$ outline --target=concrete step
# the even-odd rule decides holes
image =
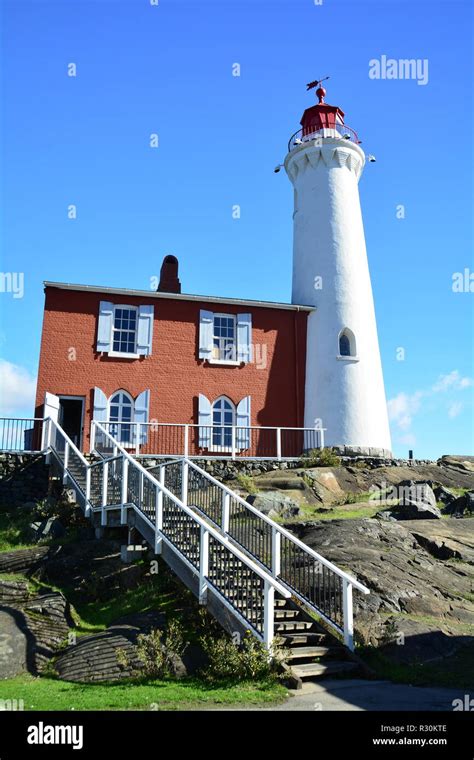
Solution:
[[[300,619],[303,613],[299,610],[288,608],[281,609],[276,608],[274,614],[275,620],[291,620]]]
[[[352,672],[358,669],[357,663],[346,661],[328,661],[324,663],[314,662],[297,664],[291,667],[292,674],[297,678],[303,679],[312,678],[320,678],[334,675],[338,675]]]

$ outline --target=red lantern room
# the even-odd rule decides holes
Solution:
[[[324,100],[326,93],[325,87],[319,86],[316,92],[319,102],[315,105],[305,110],[301,120],[302,130],[303,137],[307,135],[318,131],[322,129],[335,129],[337,125],[344,125],[344,113],[339,107],[326,104]]]

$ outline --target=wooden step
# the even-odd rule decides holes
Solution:
[[[341,657],[345,656],[345,652],[343,647],[333,646],[299,646],[290,648],[287,657],[291,661],[298,659],[315,658],[320,658],[329,655],[336,657],[340,656]]]
[[[295,646],[307,644],[307,645],[318,644],[320,645],[327,641],[330,637],[325,633],[313,631],[301,632],[296,631],[294,632],[278,632],[278,636],[283,639],[283,644],[290,646],[295,645]]]
[[[275,622],[275,632],[310,631],[314,623],[304,620],[291,620],[289,621],[281,621]]]
[[[298,665],[291,666],[292,673],[295,677],[303,679],[310,678],[318,678],[352,672],[358,669],[357,663],[346,661],[329,661],[324,663],[314,662],[306,663],[302,663]]]

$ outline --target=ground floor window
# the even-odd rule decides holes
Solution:
[[[111,396],[109,403],[109,423],[116,423],[109,426],[109,433],[123,445],[132,443],[132,426],[134,407],[134,402],[130,395],[124,391],[119,391]]]
[[[212,422],[213,426],[212,435],[212,442],[214,447],[232,448],[232,430],[231,426],[235,424],[235,408],[232,402],[227,397],[220,397],[212,404]]]

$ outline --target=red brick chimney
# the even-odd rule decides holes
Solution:
[[[181,293],[181,284],[178,275],[178,259],[172,255],[168,255],[164,257],[160,272],[160,281],[157,290],[158,292]]]

